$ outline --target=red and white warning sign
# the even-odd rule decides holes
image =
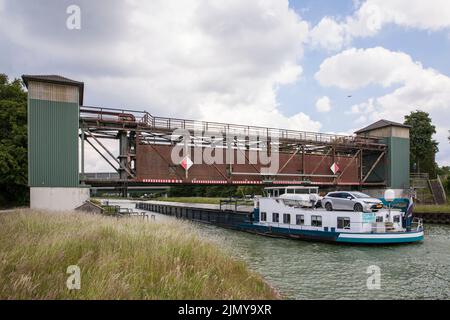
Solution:
[[[180,164],[181,164],[181,165],[187,172],[189,169],[193,164],[192,160],[187,156],[185,157],[184,157]]]
[[[340,169],[338,165],[335,163],[333,163],[330,168],[330,170],[334,173],[332,174],[336,174],[339,170]]]

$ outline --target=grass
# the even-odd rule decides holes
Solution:
[[[448,205],[415,205],[414,210],[414,211],[424,213],[450,213],[450,204],[446,204]]]
[[[268,299],[279,298],[275,291],[266,284],[260,276],[249,271],[244,263],[230,258],[222,250],[198,236],[190,223],[175,220],[166,222],[152,221],[146,222],[132,218],[118,219],[82,213],[52,213],[27,210],[17,210],[10,213],[0,213],[0,299]],[[66,283],[69,276],[66,272],[69,265],[78,265],[81,270],[81,290],[67,290]]]

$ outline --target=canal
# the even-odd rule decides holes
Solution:
[[[450,299],[450,225],[426,225],[426,235],[424,243],[405,245],[368,247],[364,246],[350,246],[273,238],[224,229],[209,225],[198,224],[198,228],[202,234],[216,241],[234,256],[247,262],[250,268],[259,273],[286,298],[291,299]],[[367,274],[368,266],[378,266],[381,272],[379,289],[368,290],[367,280],[373,273]]]
[[[287,299],[450,299],[450,225],[425,225],[425,240],[421,243],[405,245],[383,246],[352,246],[265,237],[194,222],[195,229],[207,240],[215,242],[236,258],[244,260],[250,268],[260,274]],[[381,272],[380,279],[380,289],[368,289],[367,280],[373,273],[367,274],[369,266],[377,266]],[[170,218],[157,214],[157,219]]]

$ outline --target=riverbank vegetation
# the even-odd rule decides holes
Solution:
[[[18,79],[10,82],[6,75],[0,73],[0,164],[0,209],[16,206],[26,205],[28,203],[29,195],[27,184],[27,110],[27,95],[23,88],[22,82]]]
[[[248,195],[259,195],[263,194],[263,186],[234,186],[220,185],[216,186],[212,185],[189,185],[185,186],[175,186],[171,187],[168,193],[168,197],[191,197],[214,198],[222,198],[237,197],[242,198]]]
[[[450,215],[450,204],[446,204],[448,205],[415,205],[414,210],[414,211],[422,213],[449,213]]]
[[[216,246],[197,235],[190,223],[179,221],[151,221],[145,222],[141,219],[126,218],[118,219],[81,213],[52,213],[27,210],[17,210],[0,214],[0,299],[273,299],[279,296],[264,282],[260,276],[249,271],[244,263],[230,258]],[[69,276],[66,269],[73,264],[80,268],[81,284],[80,290],[68,290],[66,283]]]

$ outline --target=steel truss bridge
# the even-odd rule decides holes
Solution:
[[[386,186],[387,174],[386,165],[388,148],[381,138],[374,137],[350,136],[241,125],[152,116],[149,112],[84,106],[80,108],[79,122],[82,154],[80,180],[94,186],[114,185],[126,187],[130,185],[146,185],[209,184],[213,185],[308,184],[327,186]],[[101,179],[91,175],[87,176],[84,170],[84,144],[89,144],[117,173]],[[173,163],[171,159],[172,148],[181,144],[192,155],[198,151],[207,153],[222,161],[210,164],[195,164],[186,172],[180,163]],[[264,166],[259,159],[256,163],[250,163],[253,151],[264,151],[273,157],[279,157],[278,171],[264,174]],[[119,154],[117,158],[104,142],[104,139],[114,139],[119,141]],[[244,160],[239,163],[227,163],[226,157]],[[339,170],[334,174],[330,168],[331,164],[337,164]],[[173,134],[176,129],[183,130],[184,134]]]

